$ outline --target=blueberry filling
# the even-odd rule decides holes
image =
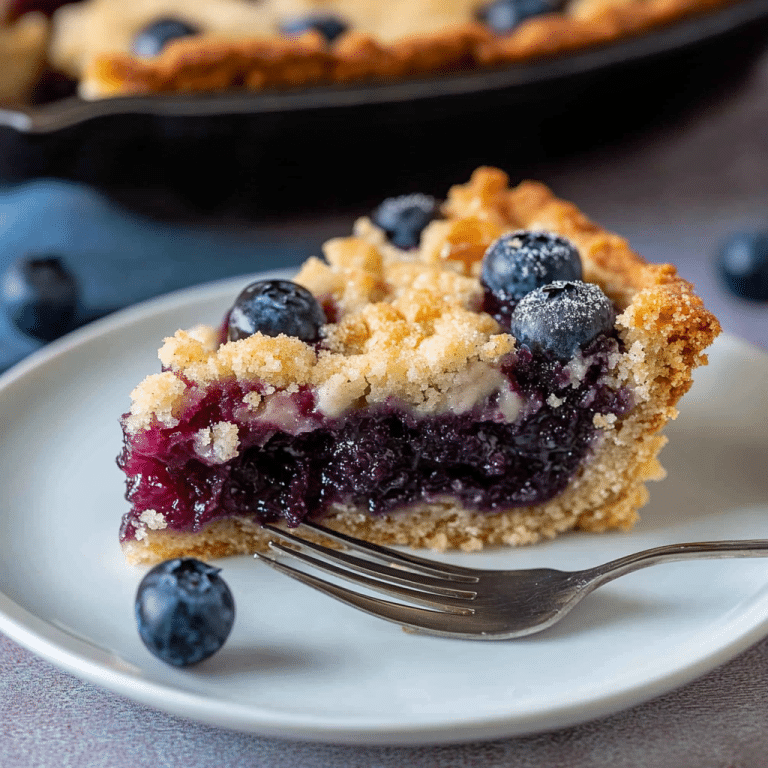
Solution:
[[[127,498],[134,509],[122,520],[121,539],[135,539],[141,513],[149,509],[162,512],[169,529],[197,531],[211,521],[232,515],[249,515],[260,521],[284,519],[294,525],[306,517],[321,518],[333,502],[356,504],[375,516],[450,496],[467,508],[487,512],[546,502],[563,491],[590,451],[597,433],[594,421],[595,414],[625,415],[631,406],[629,391],[607,385],[608,358],[619,348],[616,338],[602,333],[581,352],[579,382],[573,386],[573,367],[555,358],[551,352],[521,348],[505,375],[526,403],[519,418],[512,422],[498,420],[491,409],[419,417],[391,403],[329,419],[314,411],[314,396],[306,390],[290,395],[294,418],[305,422],[298,434],[289,434],[268,423],[238,419],[245,387],[231,381],[211,388],[181,416],[181,423],[171,431],[158,427],[127,437],[118,461],[128,478]],[[194,451],[196,431],[221,421],[237,421],[240,435],[240,454],[225,464],[208,464]]]

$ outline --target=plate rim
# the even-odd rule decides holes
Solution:
[[[269,710],[258,709],[259,721],[254,723],[255,707],[236,702],[212,700],[199,693],[192,693],[173,686],[132,677],[78,654],[76,649],[79,645],[97,647],[34,615],[0,592],[0,631],[19,645],[55,666],[87,682],[169,715],[190,719],[198,723],[263,737],[336,745],[405,747],[464,743],[472,741],[530,736],[576,726],[622,712],[682,687],[735,658],[768,634],[768,612],[763,611],[763,619],[736,638],[667,675],[631,689],[606,695],[599,699],[561,704],[546,713],[546,724],[542,723],[542,713],[535,711],[516,717],[513,724],[508,715],[474,720],[468,717],[448,725],[442,720],[425,726],[423,721],[411,727],[400,721],[383,730],[380,719],[364,718],[342,725],[335,721],[314,715],[294,713],[288,722],[284,715],[270,716]],[[749,600],[768,608],[768,589],[764,588]],[[44,635],[22,624],[24,618],[33,623],[45,624],[48,632]]]
[[[108,666],[102,655],[110,652],[35,615],[9,597],[0,586],[0,631],[15,642],[50,663],[82,679],[154,709],[207,724],[262,736],[321,743],[380,746],[409,746],[453,743],[530,735],[576,725],[622,711],[683,686],[740,654],[768,633],[768,583],[748,598],[739,614],[717,621],[732,629],[726,642],[708,637],[696,655],[669,671],[656,673],[649,681],[631,688],[569,703],[560,702],[546,713],[535,711],[522,715],[473,718],[469,716],[447,725],[444,714],[419,719],[416,723],[393,722],[383,729],[381,715],[365,717],[342,724],[319,713],[270,716],[269,710],[235,701],[212,700],[203,694],[132,675],[127,661]],[[85,326],[37,351],[0,376],[0,400],[6,388],[64,355],[71,354],[104,336],[161,313],[172,312],[199,301],[217,301],[239,292],[244,280],[286,276],[295,272],[289,269],[233,277],[180,290],[136,304]],[[768,359],[767,352],[734,336],[726,334],[714,343]]]

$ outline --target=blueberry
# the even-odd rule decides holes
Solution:
[[[421,234],[425,227],[433,220],[439,217],[439,203],[433,196],[418,193],[385,199],[371,215],[372,221],[384,231],[392,244],[402,249],[414,248],[419,245]]]
[[[483,258],[481,274],[481,282],[485,289],[492,292],[499,302],[516,302],[532,291],[557,280],[581,280],[582,268],[580,256],[575,247],[565,238],[550,232],[521,230],[504,235],[490,245]]]
[[[721,277],[730,290],[737,295],[750,300],[759,301],[768,301],[768,232],[746,232],[733,235],[722,245],[718,258],[718,266]]]
[[[44,341],[51,341],[75,328],[78,303],[78,287],[74,278],[60,258],[53,256],[36,256],[18,260],[12,264],[3,276],[0,292],[6,313],[13,324],[28,335]]]
[[[148,572],[140,583],[135,600],[135,611],[140,637],[150,652],[167,663],[181,667],[197,663],[209,657],[222,647],[233,626],[235,614],[234,600],[229,587],[219,575],[219,569],[190,558],[164,561]]]
[[[610,332],[614,325],[615,311],[611,301],[596,284],[574,281],[556,281],[528,293],[519,303],[511,315],[511,332],[520,345],[526,346],[533,352],[551,352],[554,357],[563,361],[572,358],[579,348],[583,348],[600,334]]]
[[[524,20],[531,17],[561,10],[564,5],[564,0],[495,0],[479,8],[476,15],[477,19],[499,34],[505,34],[510,32]]]
[[[232,341],[242,339],[259,332],[272,337],[282,334],[296,337],[308,343],[314,343],[320,339],[320,327],[326,323],[326,317],[322,308],[312,294],[305,288],[293,282],[285,280],[266,280],[253,283],[245,288],[237,298],[230,312],[228,322],[228,339]]]
[[[297,36],[313,30],[320,34],[330,43],[348,30],[348,24],[337,16],[326,13],[315,13],[287,20],[281,23],[280,30],[283,34],[290,36]]]
[[[156,20],[139,31],[133,41],[132,49],[136,55],[149,58],[159,55],[168,43],[173,40],[198,34],[200,30],[180,19],[168,17]]]

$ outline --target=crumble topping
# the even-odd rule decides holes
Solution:
[[[164,426],[173,427],[179,423],[177,416],[180,409],[184,404],[187,387],[175,374],[169,371],[149,375],[131,392],[132,408],[125,425],[132,433],[147,428],[152,424],[153,418]]]
[[[146,539],[148,535],[147,530],[157,531],[167,529],[167,522],[164,515],[153,509],[149,509],[143,511],[138,517],[138,525],[136,529],[136,539],[140,541]]]
[[[364,219],[356,227],[363,237],[336,238],[323,247],[327,262],[311,257],[295,279],[322,300],[336,305],[340,319],[323,327],[323,346],[318,350],[296,338],[258,334],[217,346],[217,329],[203,326],[179,331],[163,343],[158,355],[167,372],[146,379],[132,394],[133,402],[127,425],[130,432],[149,427],[153,418],[170,427],[186,395],[186,385],[174,374],[183,374],[184,380],[201,387],[229,378],[261,384],[261,391],[250,395],[249,407],[262,409],[271,392],[310,386],[316,393],[318,410],[328,417],[338,416],[350,408],[395,400],[422,413],[436,413],[446,410],[462,413],[498,393],[498,409],[505,420],[514,420],[522,404],[499,369],[514,349],[514,341],[491,316],[478,311],[483,291],[476,276],[465,275],[475,269],[468,261],[425,263],[419,253],[410,254],[382,246],[380,230]],[[434,228],[424,257],[431,262],[440,231],[448,244],[455,228]]]
[[[194,442],[194,450],[199,457],[210,464],[222,464],[239,455],[239,437],[237,425],[231,422],[221,421],[209,427],[200,429],[195,435]]]
[[[488,245],[501,234],[523,228],[554,231],[569,238],[580,251],[586,280],[599,283],[623,311],[616,322],[627,351],[613,355],[609,367],[613,385],[630,387],[635,403],[648,401],[659,384],[657,374],[645,364],[650,344],[667,345],[666,355],[678,353],[681,362],[693,353],[697,365],[704,359],[681,339],[656,338],[649,332],[671,322],[684,323],[701,311],[701,303],[669,265],[649,265],[629,250],[625,240],[595,226],[573,205],[559,200],[542,184],[527,181],[509,190],[507,175],[496,168],[478,168],[468,184],[452,187],[443,206],[444,217],[427,226],[419,248],[403,252],[387,242],[384,232],[364,217],[356,222],[353,237],[331,239],[322,249],[326,260],[310,257],[294,279],[336,310],[336,321],[323,326],[320,349],[286,336],[270,337],[257,333],[245,339],[219,344],[217,329],[201,325],[167,338],[158,355],[166,371],[150,376],[132,392],[132,408],[126,423],[129,432],[147,428],[155,421],[172,428],[188,393],[185,381],[202,388],[231,378],[260,386],[246,396],[245,408],[294,434],[309,428],[292,413],[280,416],[289,399],[266,406],[274,395],[308,386],[314,391],[319,412],[332,418],[350,409],[393,400],[426,415],[447,410],[462,413],[494,395],[503,419],[515,420],[522,404],[499,370],[515,348],[515,340],[489,315],[479,310],[483,292],[478,277],[482,256]],[[579,354],[568,365],[572,384],[577,387],[585,370]],[[221,457],[237,449],[229,442],[226,449],[212,437],[200,445]],[[676,292],[675,316],[671,318],[664,304],[668,290]]]
[[[243,397],[243,401],[246,405],[248,409],[251,413],[255,412],[262,400],[262,396],[255,390],[248,393]]]
[[[427,414],[449,409],[460,414],[497,392],[504,394],[500,401],[505,415],[517,413],[515,398],[499,368],[505,357],[513,351],[514,341],[510,334],[500,333],[498,325],[490,316],[465,309],[453,298],[425,290],[395,290],[396,299],[366,304],[323,329],[327,348],[318,352],[300,340],[283,336],[271,337],[258,333],[245,339],[226,343],[214,350],[188,332],[179,331],[165,342],[158,355],[169,371],[148,378],[132,393],[133,403],[127,427],[132,431],[151,425],[153,414],[161,423],[174,427],[173,416],[183,404],[186,387],[174,374],[182,372],[186,380],[201,386],[229,378],[262,384],[273,391],[308,386],[316,390],[318,409],[327,416],[337,416],[353,406],[386,402],[392,398]],[[266,390],[250,397],[252,407],[273,396]],[[296,278],[312,291],[312,282],[302,273]],[[345,282],[332,297],[341,299],[347,291]]]

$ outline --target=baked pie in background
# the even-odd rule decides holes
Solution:
[[[85,0],[63,3],[59,0],[6,0],[0,33],[0,54],[5,62],[0,97],[6,104],[27,101],[34,82],[47,70],[72,79],[81,98],[93,99],[132,94],[278,89],[316,85],[398,80],[427,75],[487,69],[601,45],[728,4],[734,0],[439,0],[165,0]]]

